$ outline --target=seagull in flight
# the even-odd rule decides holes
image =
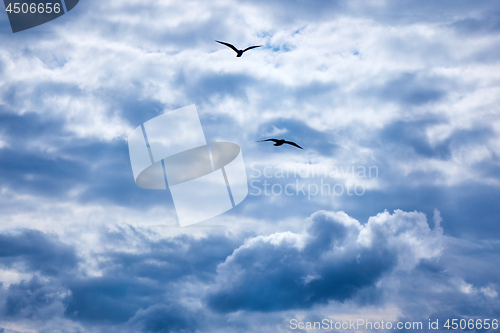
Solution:
[[[237,54],[236,58],[237,57],[241,57],[243,53],[249,50],[255,48],[263,46],[261,45],[255,46],[251,46],[243,50],[239,50],[231,44],[219,41],[215,41],[226,46],[230,48],[236,52]]]
[[[274,146],[280,146],[284,144],[288,144],[294,146],[301,149],[304,149],[295,143],[290,141],[287,141],[283,139],[268,139],[266,140],[256,141],[259,142],[271,141],[275,142]]]

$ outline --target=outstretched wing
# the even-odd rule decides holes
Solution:
[[[298,148],[303,149],[303,148],[296,144],[296,143],[288,141],[285,141],[284,143],[294,146]]]
[[[251,46],[243,50],[242,52],[246,52],[248,50],[255,48],[261,47],[263,45],[259,45],[257,46]]]
[[[217,42],[231,48],[233,50],[237,53],[238,53],[238,49],[231,44],[215,40],[217,41],[215,42]]]
[[[276,142],[279,140],[275,139],[268,139],[259,141],[256,142],[260,142],[271,141]]]

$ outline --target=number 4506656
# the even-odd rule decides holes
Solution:
[[[470,320],[463,319],[457,320],[459,319],[452,319],[450,324],[450,319],[448,319],[444,325],[445,328],[455,330],[459,328],[463,330],[467,328],[472,330],[473,329],[498,329],[499,326],[498,319],[469,319]]]
[[[38,4],[32,3],[31,4],[25,3],[13,3],[15,4],[10,3],[5,10],[9,13],[16,13],[14,14],[23,13],[33,13],[31,14],[38,13],[47,13],[49,14],[53,12],[57,14],[61,12],[61,5],[58,3],[47,3],[43,4],[43,3]]]

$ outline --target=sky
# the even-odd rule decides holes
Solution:
[[[5,12],[0,15],[0,333],[173,332],[353,332],[349,329],[307,329],[306,322],[346,322],[360,320],[376,322],[439,322],[439,332],[447,319],[500,319],[500,223],[500,3],[495,0],[367,0],[240,0],[188,1],[85,0],[64,16],[42,25],[13,35]],[[126,139],[133,129],[160,114],[195,103],[207,141],[233,142],[240,145],[250,189],[246,199],[228,212],[188,228],[180,228],[170,192],[142,189],[135,184]],[[240,48],[261,44],[238,59],[233,51],[214,40],[228,41]],[[255,141],[278,137],[297,142],[303,149]],[[361,332],[395,331],[362,327]]]

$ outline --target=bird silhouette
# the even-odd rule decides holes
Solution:
[[[256,141],[259,142],[271,141],[275,142],[274,146],[280,146],[284,144],[288,144],[294,146],[301,149],[304,149],[295,143],[290,141],[287,141],[283,139],[268,139],[266,140]]]
[[[251,46],[243,50],[239,50],[231,44],[219,41],[215,41],[226,46],[230,48],[236,52],[237,53],[236,57],[241,57],[243,53],[249,50],[255,48],[263,46],[261,45],[255,46]]]

